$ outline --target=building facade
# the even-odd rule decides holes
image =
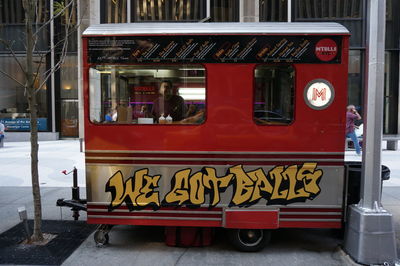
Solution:
[[[181,22],[263,22],[338,22],[347,27],[351,33],[348,84],[348,102],[357,106],[360,112],[363,113],[363,99],[365,70],[367,6],[369,0],[200,0],[78,0],[76,14],[76,21],[79,25],[79,31],[70,37],[68,53],[60,69],[39,93],[39,115],[41,119],[40,132],[52,133],[53,137],[68,138],[83,137],[83,129],[79,122],[83,117],[82,76],[77,67],[81,66],[80,35],[88,25],[102,23]],[[386,25],[384,112],[383,134],[399,134],[400,128],[399,118],[400,56],[400,16],[395,15],[400,8],[400,2],[396,0],[387,0]],[[11,121],[7,131],[19,132],[30,131],[24,124],[28,120],[27,105],[23,88],[8,77],[0,74],[0,119]],[[25,53],[21,37],[23,30],[23,14],[21,0],[0,0],[0,39],[14,39],[14,49],[19,59],[23,62]],[[45,55],[46,64],[38,71],[45,73],[51,66],[51,57],[59,58],[58,50],[51,50],[51,44],[61,39],[63,20],[59,19],[54,21],[54,26],[41,34],[39,46]],[[6,47],[0,45],[0,70],[8,70],[16,79],[21,79],[16,61]],[[42,11],[42,21],[48,19],[50,7],[57,6],[58,0],[39,0]],[[73,0],[64,0],[64,5]]]

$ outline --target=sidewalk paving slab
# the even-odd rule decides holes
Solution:
[[[235,251],[223,233],[222,229],[218,230],[217,238],[212,246],[201,248],[184,248],[168,247],[163,242],[163,227],[115,226],[110,233],[110,246],[103,248],[97,248],[93,239],[93,234],[87,238],[77,250],[65,261],[63,265],[164,265],[268,265],[272,264],[287,265],[355,265],[340,248],[342,241],[334,230],[288,229],[280,229],[274,232],[271,244],[262,251],[257,253],[244,253]],[[56,220],[64,219],[72,220],[72,212],[67,208],[63,208],[61,213],[55,205],[58,198],[71,199],[71,192],[72,176],[65,176],[60,173],[65,169],[70,170],[74,166],[78,167],[79,185],[85,187],[84,172],[84,154],[79,152],[79,140],[66,140],[62,141],[40,142],[39,161],[39,170],[43,209],[43,219]],[[30,219],[33,215],[32,202],[32,193],[30,185],[30,170],[29,143],[6,143],[4,149],[0,155],[3,170],[0,174],[0,232],[4,232],[20,222],[17,207],[26,206]],[[400,253],[400,151],[383,151],[382,162],[391,169],[391,179],[384,182],[382,200],[384,208],[391,212],[394,220],[398,254]],[[346,160],[362,160],[350,151],[346,153]],[[86,213],[81,212],[80,220],[86,220]],[[85,199],[85,189],[81,187],[81,197]]]

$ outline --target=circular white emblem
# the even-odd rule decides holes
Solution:
[[[317,79],[308,83],[306,87],[305,88],[304,93],[305,101],[309,107],[310,107],[317,110],[321,110],[326,108],[330,105],[333,100],[334,96],[334,91],[333,87],[328,81],[321,79]]]

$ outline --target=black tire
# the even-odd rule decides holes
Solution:
[[[96,244],[97,247],[101,247],[107,245],[109,242],[109,237],[108,233],[103,233],[105,232],[101,230],[97,230],[94,235],[94,240]]]
[[[229,229],[229,236],[232,243],[237,250],[247,252],[254,252],[262,250],[269,242],[271,238],[271,230],[255,229]]]

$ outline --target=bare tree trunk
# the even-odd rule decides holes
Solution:
[[[34,72],[33,59],[33,54],[35,42],[33,31],[33,22],[35,15],[37,0],[23,0],[25,15],[26,41],[26,92],[28,96],[28,100],[30,112],[31,140],[31,167],[32,189],[34,204],[34,230],[32,238],[33,241],[40,241],[44,238],[41,229],[41,222],[42,218],[41,203],[38,168],[38,144],[37,121],[37,105],[35,87],[34,85],[36,76]]]

